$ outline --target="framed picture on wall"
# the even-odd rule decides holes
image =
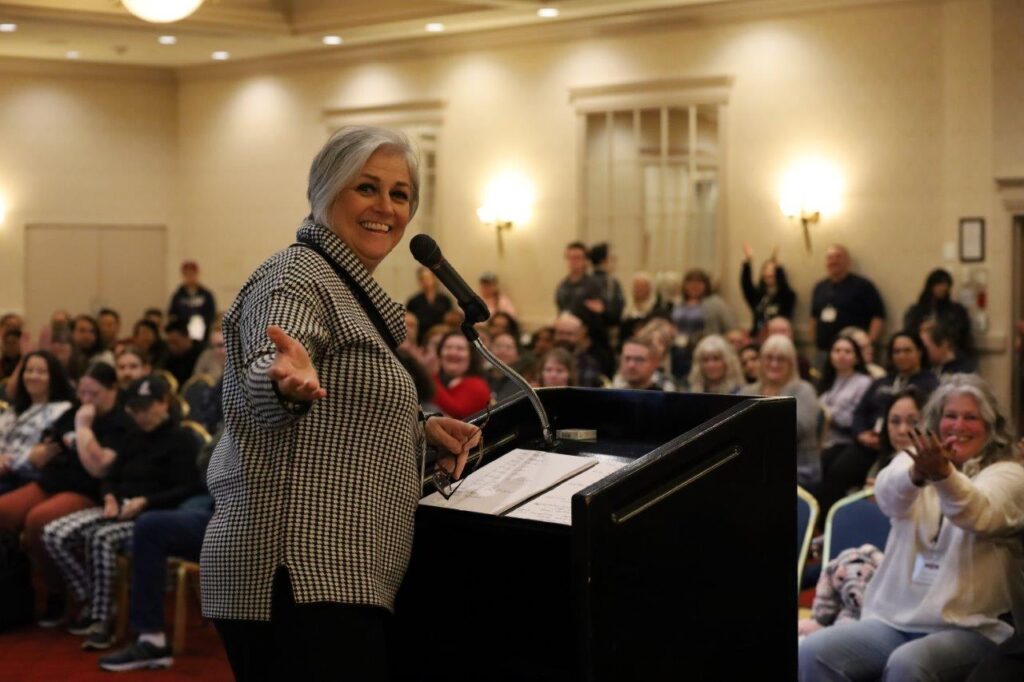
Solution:
[[[959,253],[961,262],[980,262],[985,260],[985,219],[980,217],[960,218],[959,225]]]

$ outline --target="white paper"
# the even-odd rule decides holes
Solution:
[[[449,508],[499,515],[526,500],[597,464],[597,459],[522,449],[515,449],[469,475],[451,498],[447,500],[437,492],[422,498],[420,504],[430,506]]]
[[[573,477],[511,512],[506,516],[567,525],[571,525],[571,499],[573,495],[624,466],[625,462],[611,461],[602,461],[591,468]]]

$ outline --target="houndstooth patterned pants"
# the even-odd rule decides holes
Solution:
[[[43,530],[44,545],[76,597],[90,604],[90,617],[105,622],[111,619],[113,607],[113,584],[116,572],[117,554],[131,541],[135,521],[120,521],[103,518],[103,508],[91,508],[68,515],[48,523]]]

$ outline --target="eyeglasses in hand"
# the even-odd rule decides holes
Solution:
[[[463,471],[463,476],[457,480],[453,480],[455,464],[450,472],[443,467],[435,461],[435,468],[430,480],[442,497],[447,500],[451,498],[470,474],[478,468],[483,458],[484,450],[484,443],[483,432],[491,416],[491,407],[489,402],[483,422],[479,424],[480,436],[475,454],[470,453],[467,458],[467,464],[473,464]]]

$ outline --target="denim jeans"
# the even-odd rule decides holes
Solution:
[[[132,548],[132,574],[130,616],[130,622],[136,633],[156,633],[164,631],[164,596],[166,585],[167,557],[174,556],[193,561],[198,560],[206,527],[212,515],[212,511],[200,510],[164,510],[146,512],[139,516],[135,524]]]
[[[996,644],[974,630],[952,628],[931,634],[904,632],[875,619],[866,619],[858,622],[846,622],[817,631],[802,642],[799,649],[799,682],[839,681],[844,682],[912,682],[951,682],[965,680],[977,663],[996,648]]]

